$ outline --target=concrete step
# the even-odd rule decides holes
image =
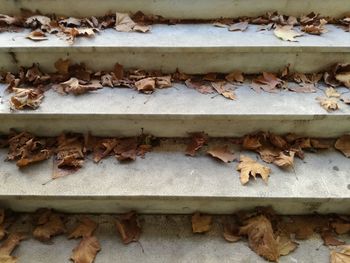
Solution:
[[[330,114],[320,106],[316,98],[325,96],[322,90],[326,87],[321,84],[317,93],[305,94],[285,91],[274,94],[263,92],[259,94],[251,89],[248,82],[236,89],[237,100],[233,101],[212,94],[206,95],[200,93],[181,84],[174,84],[174,87],[157,91],[150,95],[142,94],[130,89],[122,88],[105,88],[92,93],[79,96],[63,96],[51,90],[45,93],[45,97],[38,110],[18,111],[11,112],[8,101],[10,96],[5,90],[5,85],[0,86],[2,101],[0,105],[0,132],[7,134],[10,128],[29,131],[35,134],[48,136],[57,135],[64,131],[69,131],[85,133],[90,132],[96,135],[105,136],[124,136],[139,135],[141,130],[159,137],[188,137],[188,132],[205,131],[212,137],[242,136],[246,134],[260,130],[270,131],[279,134],[283,134],[291,132],[307,136],[320,137],[336,137],[350,132],[350,107],[339,101],[340,109]],[[346,88],[338,90],[346,93]]]
[[[295,159],[295,172],[282,170],[273,165],[268,165],[272,170],[267,186],[260,178],[251,182],[246,186],[242,186],[239,180],[239,174],[236,170],[237,163],[224,164],[215,160],[204,153],[194,157],[189,157],[184,154],[186,146],[181,140],[162,139],[160,147],[156,147],[153,152],[146,154],[145,159],[139,158],[134,162],[121,164],[113,157],[108,158],[96,165],[89,157],[82,168],[75,173],[52,181],[53,161],[48,161],[20,170],[16,167],[15,163],[3,162],[6,156],[5,150],[0,151],[1,164],[0,169],[0,207],[7,207],[17,211],[33,211],[41,207],[51,207],[61,211],[73,213],[117,213],[135,210],[141,213],[188,214],[198,210],[215,214],[227,214],[244,209],[253,209],[257,206],[271,206],[280,214],[307,214],[315,212],[322,213],[343,213],[350,207],[350,182],[348,174],[350,163],[341,153],[333,150],[321,151],[315,154],[307,153],[304,160]],[[241,152],[255,159],[256,154]],[[239,152],[233,147],[238,156]]]
[[[139,243],[132,243],[128,245],[123,245],[115,229],[115,216],[107,215],[103,216],[92,216],[91,218],[100,223],[96,233],[102,249],[97,255],[94,263],[118,262],[128,263],[141,262],[149,263],[180,262],[212,263],[216,262],[229,263],[264,263],[266,261],[254,253],[248,246],[247,241],[240,241],[234,244],[226,242],[222,236],[222,227],[220,223],[220,217],[214,218],[214,223],[211,231],[203,235],[196,235],[192,234],[191,229],[190,216],[182,216],[144,215],[139,218],[142,223],[142,232]],[[49,245],[41,243],[33,239],[22,241],[14,254],[19,257],[17,263],[36,263],[40,262],[63,263],[68,263],[74,247],[78,245],[79,240],[69,240],[64,236],[58,236],[53,239],[53,243]],[[293,252],[287,256],[281,257],[279,262],[284,263],[296,262],[321,263],[329,263],[330,249],[323,245],[323,242],[318,235],[313,235],[309,240],[303,241],[298,241],[299,247]],[[12,229],[19,229],[27,230],[31,228],[27,223],[26,224],[16,225]],[[21,221],[28,222],[28,217],[23,216]],[[350,241],[348,236],[342,236],[343,240]],[[75,224],[74,219],[71,224]]]
[[[21,8],[32,10],[38,10],[44,13],[53,13],[62,14],[72,16],[81,16],[104,15],[107,11],[132,12],[134,13],[140,10],[146,13],[160,15],[169,18],[174,18],[209,19],[221,17],[250,16],[257,16],[265,13],[269,11],[278,11],[281,13],[292,15],[301,15],[313,12],[320,13],[327,16],[341,16],[348,11],[346,8],[349,1],[345,0],[334,0],[331,2],[327,0],[266,0],[262,1],[258,0],[218,0],[214,1],[208,0],[155,0],[151,1],[143,0],[105,0],[101,1],[87,0],[76,0],[72,1],[66,0],[2,0],[0,3],[0,9],[2,13],[19,13]]]
[[[7,70],[16,70],[18,66],[29,66],[36,62],[40,63],[41,67],[51,71],[55,70],[52,64],[60,58],[68,58],[77,62],[84,62],[90,67],[97,70],[112,68],[117,61],[127,68],[141,68],[147,70],[161,70],[165,72],[173,72],[178,68],[182,71],[188,73],[228,72],[237,69],[247,73],[255,73],[263,71],[278,71],[289,63],[292,70],[306,73],[323,70],[335,62],[350,62],[350,34],[341,29],[331,25],[327,26],[329,32],[320,36],[306,35],[298,38],[298,42],[288,42],[280,40],[270,31],[258,31],[258,26],[251,25],[246,32],[230,32],[225,28],[218,28],[210,24],[189,24],[187,25],[155,25],[150,33],[142,34],[133,32],[129,33],[117,32],[113,29],[103,30],[93,38],[79,38],[73,46],[55,36],[50,36],[47,41],[35,42],[25,38],[30,31],[11,33],[5,32],[0,34],[0,68]]]

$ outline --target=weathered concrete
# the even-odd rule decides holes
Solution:
[[[134,209],[143,213],[189,213],[198,210],[214,213],[230,213],[237,210],[272,205],[280,214],[304,214],[316,211],[320,213],[343,212],[350,207],[350,182],[348,174],[350,163],[341,153],[333,151],[320,152],[315,154],[308,153],[303,161],[295,160],[295,172],[282,170],[273,165],[268,165],[273,170],[267,186],[261,179],[254,181],[243,187],[239,181],[239,174],[236,170],[237,163],[224,164],[215,160],[203,153],[196,157],[189,157],[184,154],[185,144],[164,140],[161,147],[147,154],[144,160],[140,158],[131,163],[121,164],[113,157],[104,160],[99,164],[94,164],[89,157],[83,168],[74,174],[50,182],[53,171],[53,161],[47,161],[20,171],[14,163],[2,162],[0,168],[0,205],[21,211],[32,211],[40,207],[51,207],[71,213],[88,212],[99,213],[123,212]],[[5,158],[5,152],[1,151],[0,161]],[[255,159],[255,154],[243,153],[250,155]]]
[[[210,24],[198,24],[194,25],[155,25],[150,33],[142,34],[133,32],[129,33],[117,32],[113,29],[103,31],[94,38],[79,38],[73,46],[54,36],[50,36],[48,41],[34,42],[26,38],[28,31],[16,33],[0,33],[0,69],[15,70],[19,66],[29,66],[36,61],[46,70],[55,71],[53,63],[60,58],[68,58],[76,62],[84,62],[89,66],[97,70],[112,68],[116,62],[130,68],[154,69],[166,72],[173,72],[178,68],[182,71],[188,73],[228,72],[237,69],[247,73],[255,73],[265,71],[278,71],[290,63],[290,69],[305,73],[323,70],[332,64],[338,62],[350,62],[350,34],[341,29],[334,26],[328,26],[329,32],[320,36],[308,35],[298,38],[298,42],[286,42],[275,37],[272,31],[257,31],[257,26],[250,26],[246,32],[230,32],[224,28],[217,28]]]

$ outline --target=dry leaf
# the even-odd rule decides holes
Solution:
[[[349,263],[350,261],[350,246],[348,245],[344,246],[339,247],[342,249],[340,251],[334,250],[331,251],[331,254],[330,259],[331,263]]]
[[[253,80],[251,86],[256,92],[260,92],[262,90],[268,92],[274,93],[278,91],[277,88],[282,85],[283,81],[281,79],[277,78],[275,74],[266,72],[263,72],[263,74],[257,78]]]
[[[137,153],[137,149],[138,145],[137,142],[137,138],[133,137],[131,138],[129,138],[119,139],[117,144],[115,148],[114,147],[114,151],[116,158],[120,161],[132,161],[136,160]]]
[[[234,71],[229,74],[225,76],[225,78],[227,81],[232,83],[233,82],[244,82],[244,77],[241,71]]]
[[[288,86],[288,89],[294,92],[299,93],[315,93],[317,91],[315,85],[315,84],[300,83],[299,86]]]
[[[247,30],[249,23],[247,22],[238,22],[240,23],[236,23],[229,26],[228,29],[230,31],[242,31],[242,32],[246,30]]]
[[[302,27],[302,30],[305,32],[309,34],[318,35],[322,35],[320,34],[324,33],[328,32],[327,28],[324,26],[328,23],[327,20],[321,18],[317,24],[309,24]]]
[[[350,223],[343,223],[335,222],[331,224],[332,228],[334,229],[336,233],[340,235],[345,234],[350,232]]]
[[[97,90],[103,88],[101,84],[98,80],[94,80],[89,83],[86,82],[78,79],[74,77],[73,77],[68,80],[68,81],[60,83],[58,87],[57,88],[58,92],[65,94],[67,94],[80,95],[88,92]]]
[[[235,158],[235,157],[230,150],[229,150],[227,145],[225,146],[220,146],[214,147],[208,150],[207,153],[213,157],[218,159],[226,163],[231,162],[236,159]]]
[[[291,241],[289,237],[285,235],[281,235],[283,236],[278,236],[276,240],[278,244],[278,249],[279,253],[281,256],[285,256],[292,252],[297,248],[299,244],[293,241]]]
[[[2,244],[0,246],[0,262],[3,263],[16,263],[18,258],[11,256],[11,254],[15,248],[19,245],[21,241],[26,239],[27,238],[25,234],[24,233],[16,232],[17,233],[12,233],[8,236],[6,240],[2,242]]]
[[[206,133],[202,132],[197,132],[199,133],[192,133],[191,136],[191,140],[186,149],[186,155],[193,156],[191,157],[195,156],[196,152],[197,151],[205,144],[206,144],[208,140],[208,136]]]
[[[286,150],[285,152],[281,152],[279,156],[276,157],[273,163],[278,166],[285,169],[293,167],[294,163],[294,158],[295,152],[291,151],[287,152]]]
[[[335,144],[335,148],[340,151],[348,158],[350,158],[350,135],[343,135],[337,140]]]
[[[87,217],[84,217],[79,220],[80,222],[76,227],[76,228],[72,230],[68,237],[70,239],[74,238],[74,239],[78,238],[83,237],[83,238],[92,236],[94,232],[98,226],[98,224],[94,221]]]
[[[32,88],[19,88],[13,87],[12,90],[14,93],[10,100],[10,105],[11,109],[21,110],[27,108],[33,109],[37,109],[41,103],[44,97],[43,93],[40,90]]]
[[[316,98],[319,102],[322,107],[329,112],[334,111],[339,109],[338,103],[337,99],[333,98],[317,97],[319,98]]]
[[[19,22],[17,18],[15,17],[9,16],[4,14],[0,14],[0,26],[2,22],[3,22],[8,25],[13,25],[17,23],[18,22]]]
[[[234,92],[234,86],[224,81],[220,82],[213,82],[211,83],[214,89],[220,94],[226,98],[233,100],[237,99],[236,98],[236,96]]]
[[[138,91],[148,94],[153,92],[155,90],[156,82],[154,78],[144,78],[146,79],[142,79],[136,82],[135,81],[135,85]]]
[[[343,241],[341,241],[337,239],[335,234],[331,231],[330,230],[326,230],[321,232],[321,236],[324,242],[324,245],[329,246],[338,246],[343,245],[346,243]]]
[[[257,175],[260,175],[266,184],[267,183],[269,176],[271,172],[270,168],[269,168],[258,163],[252,159],[248,157],[241,155],[240,158],[240,162],[238,166],[237,165],[237,170],[240,171],[240,180],[243,185],[247,184],[249,181],[251,175],[255,180]]]
[[[43,31],[39,30],[34,30],[36,31],[32,31],[26,38],[36,41],[41,41],[46,40],[48,39],[46,35]]]
[[[124,32],[128,32],[135,31],[145,33],[145,32],[149,32],[151,29],[151,27],[149,26],[143,25],[139,25],[134,22],[127,13],[116,13],[116,21],[115,28],[117,31]]]
[[[203,215],[198,212],[196,212],[196,213],[192,215],[192,232],[195,233],[204,233],[210,231],[212,224],[212,216],[208,215]]]
[[[272,226],[270,222],[265,216],[261,215],[256,217],[251,218],[245,221],[245,225],[240,228],[240,235],[247,235],[248,237],[249,247],[255,252],[259,255],[270,261],[277,261],[280,256],[278,243],[275,239]]]
[[[65,233],[66,230],[63,222],[60,215],[52,212],[51,210],[45,210],[43,211],[39,211],[40,214],[37,223],[37,225],[33,232],[33,236],[40,241],[45,242],[50,241],[52,237]]]
[[[331,97],[338,98],[342,95],[341,94],[337,92],[337,90],[332,87],[327,87],[329,88],[326,88],[325,92],[326,96],[330,98]]]
[[[75,263],[93,263],[97,254],[101,249],[100,244],[96,237],[92,236],[88,236],[90,237],[84,237],[81,241],[78,246],[73,249],[73,255],[71,256],[71,260]]]
[[[233,243],[239,241],[241,238],[241,236],[239,236],[239,227],[236,221],[231,218],[230,219],[223,223],[223,236],[225,240],[231,243]]]
[[[288,25],[282,26],[277,25],[275,30],[274,31],[275,36],[285,41],[290,41],[294,42],[298,41],[294,38],[297,37],[301,36],[304,34],[295,31],[294,29],[293,31],[293,26]]]
[[[57,70],[57,72],[63,75],[65,75],[69,73],[70,60],[68,59],[64,60],[62,59],[58,59],[60,60],[56,61],[54,65]]]
[[[203,81],[188,79],[185,81],[185,85],[189,88],[194,89],[199,92],[203,94],[210,94],[214,92],[212,85],[204,83]]]
[[[141,233],[141,228],[138,222],[137,215],[135,212],[129,212],[129,213],[119,216],[116,221],[116,227],[124,244],[128,244],[132,242],[136,242],[139,240]]]
[[[262,146],[260,139],[258,135],[245,135],[243,139],[243,143],[242,145],[243,149],[250,150],[256,150]]]

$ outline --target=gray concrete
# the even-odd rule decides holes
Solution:
[[[304,214],[316,211],[320,213],[337,212],[343,212],[350,207],[350,180],[348,174],[350,163],[341,153],[333,151],[320,152],[316,154],[308,153],[303,161],[295,160],[295,172],[282,170],[272,165],[268,165],[273,170],[267,186],[261,179],[251,182],[246,186],[242,186],[239,180],[239,173],[235,170],[237,163],[225,164],[216,161],[204,153],[195,158],[185,156],[184,151],[186,144],[164,140],[161,147],[155,149],[152,153],[148,153],[144,159],[139,158],[134,162],[126,164],[121,164],[113,157],[103,160],[99,165],[87,160],[83,168],[74,174],[50,182],[53,171],[53,161],[47,161],[20,171],[14,163],[2,162],[0,168],[0,205],[21,211],[32,211],[38,208],[47,206],[74,213],[84,212],[101,213],[124,212],[130,209],[134,209],[143,213],[189,213],[198,210],[214,213],[230,213],[237,210],[272,205],[280,214]],[[5,151],[1,151],[0,161],[5,159]],[[255,158],[256,154],[244,153]]]
[[[263,14],[269,11],[278,11],[284,14],[298,15],[307,14],[311,12],[321,13],[328,16],[341,16],[349,10],[347,0],[332,0],[332,2],[325,0],[266,0],[262,1],[258,0],[218,0],[214,1],[208,0],[119,0],[105,0],[97,2],[93,0],[76,0],[72,1],[68,0],[2,0],[0,3],[0,9],[2,13],[18,13],[21,8],[30,9],[34,11],[39,10],[44,13],[53,13],[76,16],[95,15],[104,15],[107,11],[132,12],[136,12],[142,10],[143,12],[175,18],[195,18],[199,19],[225,17],[240,16],[255,16]]]
[[[234,244],[226,242],[222,236],[221,216],[214,218],[214,222],[212,230],[206,234],[202,235],[195,235],[191,233],[190,216],[141,216],[140,219],[143,230],[139,243],[132,243],[124,246],[116,232],[114,224],[114,216],[96,216],[92,218],[100,223],[96,235],[100,242],[102,250],[96,257],[95,263],[120,262],[126,263],[141,262],[149,263],[178,262],[184,263],[185,262],[212,263],[216,262],[233,263],[260,263],[267,262],[250,250],[246,241],[240,241]],[[23,241],[15,252],[19,258],[18,263],[42,263],[46,262],[57,263],[68,263],[71,251],[80,241],[74,240],[69,240],[64,236],[60,236],[53,239],[53,243],[49,245],[41,243],[33,239]],[[284,263],[328,263],[330,250],[323,243],[319,236],[315,235],[307,241],[298,241],[299,247],[289,255],[280,258],[279,262]],[[30,229],[29,217],[23,216],[22,221],[26,224],[17,224],[12,228],[26,230]],[[72,227],[76,221],[74,217],[67,222],[68,227]],[[342,239],[350,242],[349,237],[343,236]]]
[[[5,85],[0,86],[0,97],[2,94],[2,103],[0,103],[0,132],[6,133],[11,128],[26,130],[43,135],[56,135],[64,131],[86,132],[90,131],[97,135],[122,135],[127,136],[139,134],[141,129],[156,136],[173,137],[187,136],[188,132],[204,130],[212,136],[239,136],[259,130],[268,130],[278,133],[284,133],[293,132],[310,136],[333,137],[350,132],[350,106],[339,101],[340,110],[330,114],[320,106],[316,98],[324,96],[324,86],[320,85],[319,93],[303,94],[286,91],[274,94],[263,92],[258,94],[249,87],[247,82],[236,90],[237,97],[236,101],[226,99],[221,96],[205,95],[179,84],[170,89],[158,90],[153,94],[149,95],[141,94],[131,89],[119,88],[112,89],[106,88],[93,93],[80,96],[62,96],[53,91],[46,92],[43,102],[37,110],[19,111],[11,112],[8,103],[9,95],[5,90]],[[346,92],[348,89],[339,89],[339,92]]]
[[[303,72],[312,72],[323,70],[330,65],[337,62],[350,62],[350,34],[334,26],[328,26],[329,32],[319,36],[308,35],[298,38],[298,42],[286,42],[275,37],[272,31],[257,31],[257,26],[250,26],[246,32],[230,32],[224,28],[217,28],[210,24],[196,25],[155,25],[150,33],[142,34],[133,32],[129,33],[117,32],[113,29],[102,31],[94,38],[79,38],[73,46],[54,36],[50,36],[48,41],[34,42],[26,38],[28,31],[16,33],[0,33],[0,68],[8,70],[14,70],[19,66],[29,66],[36,61],[45,69],[54,71],[53,63],[60,58],[68,58],[77,62],[83,62],[97,70],[112,68],[116,61],[126,66],[147,69],[155,69],[173,73],[177,68],[188,73],[229,72],[236,69],[249,73],[254,73],[264,71],[278,71],[289,63],[292,70]]]

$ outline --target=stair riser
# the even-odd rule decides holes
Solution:
[[[84,133],[90,132],[95,135],[102,136],[128,136],[139,135],[142,130],[146,133],[159,137],[186,137],[191,132],[204,131],[214,137],[229,137],[242,136],[246,134],[261,130],[270,131],[279,134],[295,133],[307,136],[318,137],[337,137],[350,132],[350,116],[316,116],[312,119],[293,116],[277,116],[273,117],[265,116],[243,116],[238,117],[232,116],[210,116],[210,117],[181,115],[179,116],[165,115],[160,117],[150,115],[146,116],[135,116],[131,115],[119,116],[110,115],[106,116],[77,115],[73,117],[68,115],[64,116],[50,116],[37,115],[31,116],[27,114],[13,115],[9,114],[4,117],[5,113],[0,119],[1,125],[0,132],[7,133],[12,128],[16,129],[20,131],[25,130],[38,135],[49,136],[53,136],[58,135],[64,131]]]
[[[174,197],[171,199],[152,197],[117,199],[112,198],[102,199],[97,198],[93,199],[89,199],[89,197],[76,199],[64,197],[37,197],[35,198],[22,196],[18,198],[8,198],[4,200],[0,200],[0,206],[22,212],[32,212],[39,208],[48,207],[64,212],[71,213],[123,213],[134,210],[140,213],[149,214],[189,214],[198,211],[214,214],[230,214],[237,211],[244,210],[251,210],[260,206],[272,206],[277,213],[289,215],[292,214],[310,214],[315,212],[324,214],[329,213],[347,213],[350,203],[350,199],[334,199],[330,200],[324,199],[309,199],[305,198],[289,199],[272,199],[264,198],[254,199],[244,198],[218,199],[209,197],[205,198],[197,199],[190,197]]]
[[[72,16],[89,16],[93,15],[97,16],[102,15],[109,11],[130,12],[134,13],[140,10],[149,14],[155,14],[170,18],[176,18],[209,19],[223,17],[250,16],[257,16],[265,13],[269,11],[278,11],[282,13],[296,16],[314,12],[329,16],[342,16],[345,12],[350,11],[343,8],[348,6],[348,0],[335,0],[331,1],[325,0],[247,0],[219,0],[215,1],[209,0],[155,0],[151,1],[141,0],[105,0],[101,1],[91,0],[77,0],[73,1],[69,0],[3,0],[0,4],[0,9],[2,13],[18,13],[21,8],[33,10],[38,10],[44,13],[53,13],[62,14]]]
[[[258,73],[263,71],[278,72],[289,63],[291,70],[306,73],[310,73],[322,71],[331,65],[338,62],[350,63],[350,52],[323,52],[317,53],[317,48],[312,52],[303,50],[302,53],[296,49],[284,52],[282,48],[270,48],[267,53],[264,48],[255,48],[251,49],[247,48],[244,53],[239,50],[243,48],[215,48],[202,52],[200,47],[196,51],[183,48],[177,48],[166,50],[159,48],[136,48],[130,49],[93,47],[95,48],[71,48],[56,48],[52,49],[42,48],[28,48],[19,53],[17,49],[13,52],[4,52],[0,53],[0,69],[14,71],[20,66],[30,66],[35,62],[39,63],[41,68],[51,72],[55,71],[53,63],[60,58],[68,58],[75,62],[84,62],[90,68],[97,71],[102,70],[111,70],[115,64],[117,62],[127,68],[139,68],[147,70],[159,70],[170,73],[175,72],[177,68],[181,71],[191,74],[204,74],[210,72],[215,72],[228,73],[234,70],[239,70],[246,73]]]

